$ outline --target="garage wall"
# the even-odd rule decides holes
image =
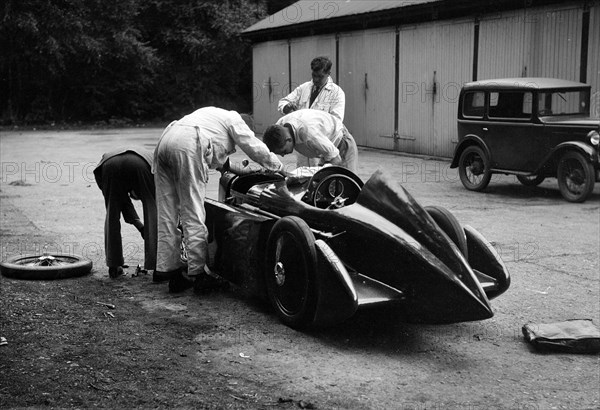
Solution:
[[[578,6],[554,6],[535,9],[526,9],[489,16],[481,19],[480,28],[478,71],[477,79],[484,79],[508,77],[552,77],[578,81],[580,77],[582,18],[583,8]]]
[[[289,81],[294,87],[310,79],[310,62],[316,55],[328,55],[334,63],[332,76],[346,93],[345,124],[361,146],[418,154],[451,157],[456,143],[456,115],[458,91],[464,83],[472,80],[474,75],[479,79],[531,76],[547,76],[579,81],[581,74],[581,56],[584,7],[581,1],[567,4],[489,14],[477,20],[473,18],[341,33],[337,35],[326,35],[255,44],[253,57],[255,94],[254,113],[258,133],[278,119],[277,102],[290,91]],[[600,117],[600,0],[590,2],[587,83],[592,85],[592,112]],[[396,81],[396,40],[399,49],[398,77]],[[395,92],[398,97],[396,110]],[[340,78],[334,78],[337,70]]]

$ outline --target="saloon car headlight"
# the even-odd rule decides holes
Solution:
[[[590,131],[588,134],[588,136],[592,145],[598,146],[600,143],[600,134],[597,132],[599,131]]]

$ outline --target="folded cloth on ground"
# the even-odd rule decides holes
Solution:
[[[574,319],[561,322],[545,324],[528,323],[521,328],[526,340],[530,343],[537,349],[543,351],[554,351],[570,353],[588,353],[592,354],[600,352],[600,330],[594,325],[590,319]]]

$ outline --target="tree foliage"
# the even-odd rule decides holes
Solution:
[[[212,104],[246,110],[250,108],[251,82],[251,48],[239,36],[242,30],[265,16],[265,2],[258,0],[228,0],[224,1],[176,0],[5,0],[4,9],[0,9],[0,115],[4,123],[105,120],[109,118],[156,119],[176,117],[202,105]]]

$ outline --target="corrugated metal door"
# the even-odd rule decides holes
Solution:
[[[293,39],[291,42],[291,90],[303,83],[311,80],[311,71],[310,64],[313,59],[318,56],[326,56],[332,61],[333,65],[331,75],[332,79],[336,82],[335,74],[336,70],[335,35],[308,37],[297,39]]]
[[[473,21],[455,21],[448,24],[428,24],[401,29],[399,35],[400,65],[399,72],[400,82],[399,86],[398,127],[398,150],[404,152],[449,157],[453,156],[454,144],[457,138],[456,123],[456,110],[459,90],[463,83],[469,80],[472,67]]]
[[[276,122],[280,116],[277,110],[278,101],[289,92],[288,47],[287,41],[275,41],[256,44],[253,48],[253,114],[255,122],[256,132],[262,134],[267,126]]]
[[[505,13],[482,19],[480,25],[478,72],[478,79],[486,79],[508,77],[551,77],[579,81],[579,71],[581,54],[582,9],[562,6],[549,6],[544,8],[528,9]]]
[[[435,46],[433,26],[429,24],[416,27],[409,27],[401,29],[399,33],[399,90],[398,119],[398,149],[402,152],[425,154],[432,154],[432,149],[434,103],[433,94],[433,72],[435,68]]]
[[[582,8],[567,9],[555,7],[545,7],[527,15],[527,19],[531,21],[530,27],[533,31],[531,35],[531,45],[530,60],[525,63],[530,67],[526,76],[559,78],[568,80],[579,81],[580,77],[582,20]]]
[[[457,117],[458,99],[461,87],[466,82],[470,81],[472,77],[473,57],[473,21],[455,21],[449,24],[437,25],[435,32],[436,64],[434,72],[436,87],[434,113],[433,155],[452,158],[457,141]]]
[[[523,77],[526,73],[525,62],[528,58],[531,30],[523,11],[517,11],[503,14],[483,17],[480,22],[479,36],[477,80],[497,78],[504,78]]]
[[[587,83],[592,86],[592,97],[591,112],[596,118],[600,118],[600,5],[596,5],[590,9],[590,25],[588,49],[588,60]]]
[[[358,145],[389,150],[394,150],[394,98],[395,76],[395,29],[358,31],[342,35],[339,39],[340,79],[339,83],[346,95],[346,112],[344,122],[354,137]]]

